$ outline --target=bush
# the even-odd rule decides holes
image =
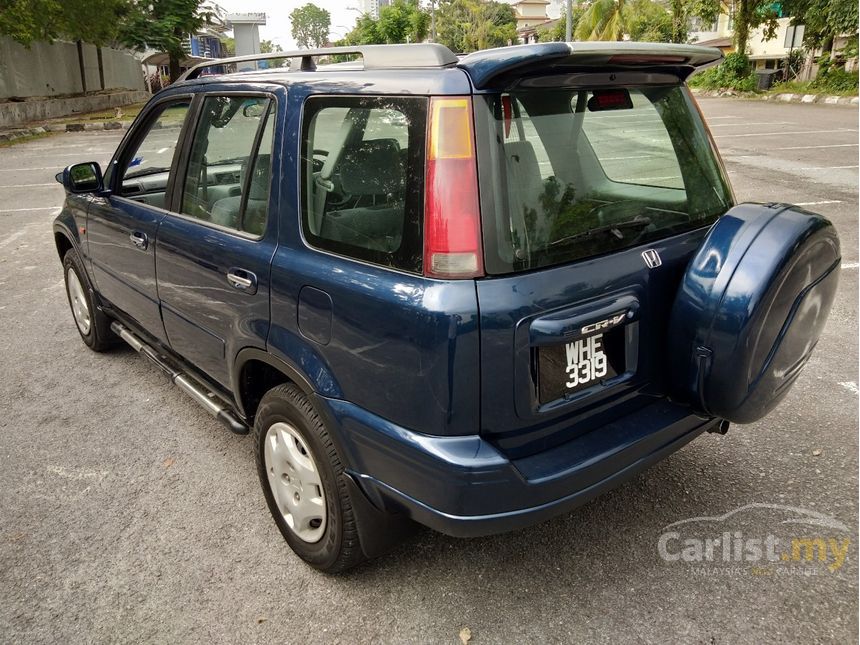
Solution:
[[[721,69],[727,78],[741,79],[747,77],[751,71],[751,64],[748,56],[743,53],[734,52],[728,54],[718,69]]]
[[[752,70],[748,56],[737,52],[728,54],[720,65],[709,69],[692,77],[689,82],[691,86],[710,90],[725,89],[731,89],[737,91],[754,91],[756,86],[756,78]]]
[[[825,56],[819,60],[819,71],[817,77],[811,84],[811,88],[819,92],[828,93],[852,93],[856,94],[858,91],[858,72],[847,72],[841,67],[833,65],[829,57]]]

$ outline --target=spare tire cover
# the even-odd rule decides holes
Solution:
[[[705,415],[723,418],[736,423],[749,423],[764,417],[787,393],[810,356],[822,332],[836,293],[840,261],[839,239],[831,223],[819,215],[785,204],[740,204],[716,221],[688,266],[672,309],[669,328],[670,378],[673,398],[686,402]]]

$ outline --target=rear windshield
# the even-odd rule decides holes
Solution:
[[[554,89],[486,96],[476,100],[476,128],[478,133],[487,272],[506,273],[573,261],[653,241],[710,224],[731,206],[731,193],[697,111],[685,88],[676,85],[606,90]]]

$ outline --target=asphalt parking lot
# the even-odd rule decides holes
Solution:
[[[64,194],[52,177],[63,165],[88,160],[107,161],[120,136],[111,132],[64,134],[0,149],[0,485],[0,642],[457,642],[460,629],[470,627],[474,642],[857,642],[858,597],[857,500],[858,444],[858,113],[850,108],[705,98],[700,102],[724,157],[739,200],[796,202],[827,216],[838,226],[843,244],[843,267],[838,298],[817,351],[785,402],[761,423],[733,427],[726,436],[705,435],[632,481],[571,514],[525,530],[489,538],[459,540],[422,530],[389,556],[342,577],[319,575],[291,554],[273,524],[259,488],[249,438],[232,435],[128,348],[95,355],[80,342],[68,307],[50,225]],[[750,563],[664,560],[658,546],[669,525],[689,518],[723,516],[739,510],[722,524],[683,535],[721,536],[725,530],[762,540],[796,525],[797,536],[848,539],[841,562]],[[799,509],[818,523],[796,524]]]

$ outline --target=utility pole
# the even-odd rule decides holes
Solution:
[[[436,0],[430,0],[431,10],[431,25],[430,38],[431,42],[436,42]]]
[[[567,0],[566,5],[566,20],[565,39],[567,43],[572,41],[572,0]]]

